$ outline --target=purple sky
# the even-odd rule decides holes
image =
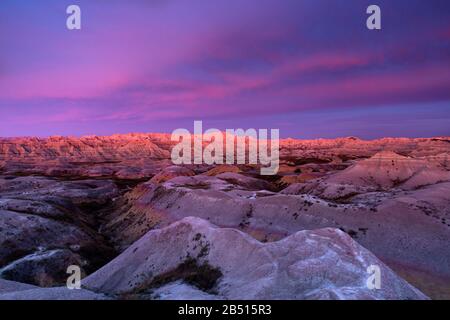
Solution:
[[[203,120],[205,128],[279,128],[282,137],[310,138],[348,136],[371,138],[386,136],[427,136],[450,135],[450,0],[340,0],[39,0],[0,0],[0,136],[105,134],[136,132],[170,132],[180,126],[193,130],[193,120]],[[369,4],[378,4],[382,10],[382,31],[370,31],[365,28],[366,9]],[[77,3],[82,9],[82,31],[66,30],[66,6]]]

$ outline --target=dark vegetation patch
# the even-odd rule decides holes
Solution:
[[[350,229],[346,230],[345,228],[341,227],[339,229],[344,232],[348,234],[348,235],[354,239],[357,239],[358,237],[358,232],[352,229]]]
[[[253,214],[253,207],[251,206],[249,206],[247,210],[245,215],[239,225],[240,228],[244,228],[249,226],[250,224],[250,223],[249,219],[252,218]]]
[[[304,200],[303,202],[304,206],[308,206],[309,207],[313,205],[313,202],[312,202],[308,200]]]
[[[333,199],[334,202],[340,204],[347,204],[351,203],[352,198],[355,196],[359,195],[359,193],[357,192],[351,192],[345,195],[346,196],[341,196]],[[343,191],[343,188],[342,190],[339,191]]]
[[[368,230],[368,228],[358,228],[359,231],[363,233],[363,235],[366,235]]]
[[[176,267],[176,268],[152,278],[150,282],[144,282],[132,292],[136,294],[144,293],[176,281],[181,280],[203,291],[214,294],[214,290],[219,280],[223,275],[220,269],[212,266],[207,262],[200,263],[194,258],[189,257]]]

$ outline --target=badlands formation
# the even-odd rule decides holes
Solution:
[[[393,138],[365,141],[353,137],[329,140],[300,140],[288,139],[280,141],[280,170],[276,176],[261,176],[255,165],[196,165],[174,166],[169,158],[173,144],[167,134],[131,134],[100,137],[0,138],[0,299],[429,299],[450,299],[450,137],[414,139]],[[65,287],[68,265],[80,265],[83,275],[82,290],[70,290]],[[381,272],[381,289],[367,287],[368,267],[378,265]]]

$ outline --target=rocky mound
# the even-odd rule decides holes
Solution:
[[[147,295],[154,298],[167,297],[185,299],[192,298],[191,293],[196,291],[196,295],[213,296],[222,299],[426,299],[424,295],[397,276],[379,260],[340,230],[332,229],[299,232],[278,242],[262,243],[237,230],[218,228],[203,220],[190,217],[175,223],[166,228],[149,232],[115,259],[83,281],[83,286],[91,290],[110,294]],[[367,268],[372,265],[381,267],[382,285],[380,290],[372,290],[367,287]],[[191,287],[188,291],[186,285]]]
[[[0,300],[105,300],[109,298],[104,295],[94,293],[85,289],[75,290],[70,290],[65,287],[44,288],[6,280],[0,279]]]
[[[425,185],[429,185],[450,180],[450,172],[433,165],[425,160],[402,156],[393,152],[379,152],[369,159],[358,162],[349,168],[335,174],[324,181],[330,184],[346,184],[361,187],[373,187],[382,190],[388,190],[394,188],[399,188],[407,190],[415,189]]]
[[[21,282],[25,282],[42,286],[52,286],[56,284],[65,282],[67,267],[72,264],[77,264],[87,273],[94,271],[114,256],[114,251],[96,230],[98,217],[92,215],[92,210],[108,204],[112,198],[118,195],[117,187],[109,181],[83,181],[63,182],[45,178],[35,177],[12,177],[0,179],[0,277]]]
[[[327,227],[340,228],[378,256],[393,265],[408,265],[426,272],[450,276],[450,255],[445,254],[449,237],[450,223],[450,183],[442,183],[411,191],[403,191],[393,194],[386,192],[371,192],[353,195],[349,200],[339,202],[325,199],[301,192],[297,194],[277,193],[265,190],[252,190],[219,178],[199,175],[191,177],[178,177],[159,185],[147,184],[142,185],[133,193],[135,196],[126,209],[113,212],[109,218],[105,230],[120,248],[126,248],[151,229],[165,227],[174,222],[189,216],[195,216],[207,220],[216,225],[238,229],[262,241],[278,240],[302,230],[310,230]]]
[[[163,183],[173,178],[180,176],[194,176],[195,172],[187,168],[180,166],[170,166],[166,168],[165,168],[151,179],[150,182],[157,184]]]

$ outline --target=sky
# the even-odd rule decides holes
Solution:
[[[205,128],[278,128],[282,137],[305,138],[328,138],[354,136],[362,138],[450,136],[450,0],[125,0],[0,0],[0,136],[101,135],[135,132],[171,132],[179,127],[193,131],[193,120],[202,120]],[[67,30],[66,25],[66,8],[73,3],[81,7],[82,30]],[[375,3],[381,8],[382,30],[366,29],[366,7]]]

